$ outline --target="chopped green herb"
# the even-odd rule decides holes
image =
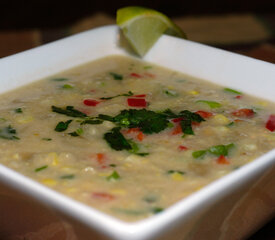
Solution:
[[[234,147],[234,145],[232,142],[231,144],[225,145],[217,145],[209,148],[208,151],[209,152],[217,156],[222,156],[220,155],[226,156],[228,155],[228,151],[233,147]]]
[[[19,140],[19,138],[15,135],[17,134],[16,130],[9,125],[8,127],[1,128],[0,131],[0,138],[10,140]]]
[[[102,97],[99,99],[104,100],[109,100],[117,97],[124,96],[133,96],[134,95],[130,90],[128,93],[124,94],[120,94],[110,97]]]
[[[230,123],[226,125],[226,126],[230,127],[234,125],[235,123],[234,122],[230,122]]]
[[[113,77],[114,80],[123,80],[123,75],[112,72],[108,73]]]
[[[112,121],[110,122],[115,122],[114,118],[110,116],[102,114],[99,114],[97,118],[101,120]]]
[[[163,211],[164,211],[164,209],[160,207],[155,207],[150,210],[155,214],[157,214]]]
[[[125,150],[131,150],[132,148],[131,144],[125,138],[121,133],[120,131],[120,127],[115,127],[108,132],[104,134],[104,139],[106,140],[110,147],[118,151]]]
[[[67,81],[69,79],[65,78],[54,78],[50,80],[60,82],[63,81]]]
[[[177,173],[183,175],[185,174],[185,172],[177,170],[169,170],[168,169],[167,174],[172,174]]]
[[[194,135],[194,133],[192,127],[192,121],[189,119],[182,119],[180,123],[182,130],[183,133],[189,135]]]
[[[64,89],[73,89],[73,86],[69,84],[65,84],[61,87]]]
[[[85,132],[84,131],[82,128],[78,128],[76,131],[69,133],[68,134],[74,137],[76,137],[81,135]]]
[[[242,92],[229,88],[224,88],[224,91],[227,92],[236,94],[241,95],[242,93]]]
[[[120,175],[115,171],[113,171],[113,173],[106,178],[108,181],[111,181],[120,179]]]
[[[192,154],[193,157],[195,158],[199,158],[204,156],[207,152],[206,150],[200,150],[198,151],[194,151]]]
[[[160,113],[156,113],[156,112],[144,109],[139,110],[135,109],[131,109],[129,110],[124,110],[122,111],[116,116],[113,119],[117,124],[123,127],[134,128],[140,128],[141,131],[148,134],[157,133],[163,130],[167,127],[169,122],[166,117],[166,116]]]
[[[117,167],[117,165],[115,164],[109,164],[110,167]]]
[[[149,69],[154,68],[152,66],[148,65],[149,66],[144,66],[144,69]]]
[[[15,111],[15,113],[23,113],[22,108],[17,108],[13,111]]]
[[[69,125],[72,121],[73,120],[69,120],[65,122],[62,121],[57,124],[55,128],[55,131],[60,132],[67,130],[67,129]]]
[[[74,174],[70,174],[68,175],[64,175],[59,178],[63,179],[72,179],[76,176]]]
[[[75,109],[74,108],[73,106],[68,106],[64,109],[54,106],[52,106],[52,111],[57,113],[72,117],[81,118],[87,117],[87,115],[86,114]]]
[[[51,141],[53,139],[49,138],[42,138],[42,140],[47,141]]]
[[[163,94],[164,92],[167,96],[171,96],[174,97],[178,96],[178,93],[176,91],[168,90],[163,90]]]
[[[195,102],[198,103],[203,103],[207,104],[210,108],[220,108],[222,105],[220,103],[213,101],[202,100],[198,100],[198,101]]]
[[[46,169],[47,167],[48,169],[48,165],[43,165],[45,166],[42,166],[38,168],[35,169],[35,172],[39,172]]]
[[[194,158],[198,158],[204,156],[207,152],[217,156],[222,156],[220,155],[227,156],[229,151],[229,150],[235,146],[232,142],[231,144],[225,145],[217,145],[209,148],[205,150],[194,151],[192,154],[192,155]]]
[[[150,194],[146,195],[143,199],[143,201],[144,201],[148,203],[152,203],[157,202],[158,198],[156,195],[152,194]]]
[[[101,120],[88,119],[83,121],[82,120],[81,125],[88,124],[94,125],[98,124],[102,124],[104,122]]]

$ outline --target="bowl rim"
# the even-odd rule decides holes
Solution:
[[[275,165],[275,148],[269,152],[229,174],[214,181],[198,191],[170,206],[165,211],[153,216],[137,222],[125,222],[94,209],[53,190],[0,164],[0,180],[4,183],[22,192],[24,188],[24,193],[45,204],[49,207],[53,208],[73,218],[103,234],[114,239],[127,240],[125,239],[138,240],[152,238],[168,230],[179,221],[187,221],[194,214],[203,208],[209,206],[224,196],[229,194],[239,187]],[[95,48],[101,44],[110,44],[102,54],[102,56],[116,55],[127,56],[135,58],[134,54],[129,54],[122,48],[117,45],[119,30],[117,26],[112,25],[94,29],[29,50],[1,59],[0,60],[0,70],[12,66],[17,66],[25,59],[35,60],[42,51],[46,57],[48,50],[52,54],[56,48],[69,49],[71,43],[75,46],[80,39],[92,40]],[[220,51],[227,56],[233,56],[242,60],[265,66],[273,72],[275,77],[275,65],[218,49],[190,41],[167,36],[162,36],[161,38],[149,53],[145,56],[144,60],[154,62],[154,57],[161,47],[168,42],[179,44],[183,44],[185,48],[194,47],[220,53]],[[88,61],[84,56],[79,61],[74,62],[74,66]],[[59,71],[69,68],[67,59]],[[48,76],[49,71],[53,73],[58,72],[55,68],[52,68],[44,74]],[[14,74],[9,80],[20,78],[20,74]],[[30,77],[31,81],[35,80],[34,76],[37,71],[34,71]],[[70,60],[72,55],[66,55],[62,57],[66,57]]]

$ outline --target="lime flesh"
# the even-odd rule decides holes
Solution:
[[[185,35],[181,29],[176,25],[165,15],[155,10],[141,7],[125,7],[117,11],[117,23],[121,29],[125,37],[138,55],[144,56],[147,52],[154,44],[163,33],[183,38],[185,38]]]

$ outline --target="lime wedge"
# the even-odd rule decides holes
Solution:
[[[155,10],[147,8],[135,6],[131,6],[123,8],[117,10],[117,16],[116,20],[117,24],[121,29],[125,37],[138,55],[144,56],[147,52],[154,44],[162,34],[166,34],[182,38],[186,38],[186,37],[183,31],[165,15]]]

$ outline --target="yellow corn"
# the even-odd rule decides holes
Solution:
[[[190,93],[188,94],[194,95],[198,95],[199,93],[199,91],[193,90],[188,92]]]
[[[229,124],[231,122],[227,117],[222,114],[218,114],[213,117],[213,121],[215,121],[215,123],[223,125]]]
[[[58,156],[56,152],[52,152],[47,155],[47,159],[45,160],[49,160],[47,161],[51,162],[52,167],[53,166],[57,166],[59,164],[59,160]]]
[[[263,101],[259,101],[258,104],[262,106],[267,106],[267,102]]]
[[[42,180],[42,183],[49,186],[55,186],[57,184],[56,180],[49,178],[47,179]]]
[[[173,180],[177,181],[181,181],[184,180],[183,176],[179,173],[173,173],[171,176]]]
[[[27,116],[23,116],[19,118],[17,118],[17,122],[21,124],[29,123],[30,122],[34,120],[32,116],[30,115],[25,115]]]
[[[122,196],[126,194],[127,192],[123,189],[115,189],[111,190],[111,194],[112,193],[116,195],[121,195]]]

